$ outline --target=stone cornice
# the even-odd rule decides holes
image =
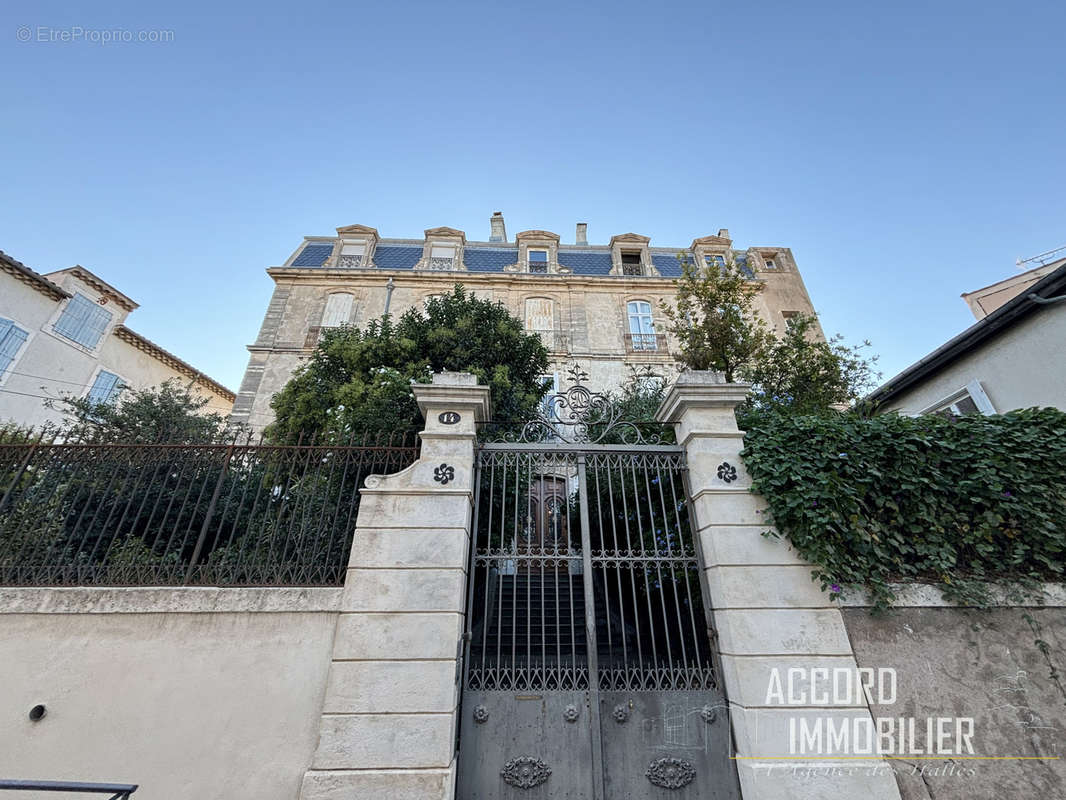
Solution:
[[[610,241],[609,246],[613,248],[618,243],[630,243],[646,245],[650,243],[650,237],[637,234],[632,232],[622,234],[613,236]]]
[[[466,239],[464,231],[443,226],[424,230],[426,240],[434,237],[451,238],[459,238],[465,245]]]
[[[380,238],[377,229],[367,226],[359,224],[355,224],[336,228],[338,236],[346,236],[357,235],[370,236]]]
[[[723,374],[715,371],[689,371],[681,374],[678,379],[670,388],[655,416],[656,421],[662,423],[675,423],[680,420],[684,411],[691,408],[731,410],[745,401],[752,385],[745,383],[726,383]]]
[[[558,234],[548,231],[535,229],[520,232],[515,235],[515,241],[520,242],[524,240],[550,240],[557,243],[561,240]]]

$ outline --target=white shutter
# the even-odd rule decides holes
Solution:
[[[349,323],[354,301],[353,295],[345,293],[336,293],[328,296],[325,309],[321,323],[322,327],[336,327]]]

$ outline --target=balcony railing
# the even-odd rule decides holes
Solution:
[[[431,257],[426,260],[426,265],[429,270],[442,271],[454,271],[456,262],[454,258],[440,257]]]
[[[665,334],[650,333],[640,334],[631,334],[625,334],[626,353],[659,352],[666,353],[668,350],[667,338]]]
[[[622,274],[625,276],[642,276],[645,274],[644,265],[639,262],[635,262],[631,263],[627,262],[622,262]]]
[[[364,255],[360,254],[356,255],[339,255],[337,262],[337,268],[358,268],[363,265]]]

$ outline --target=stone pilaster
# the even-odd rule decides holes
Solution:
[[[767,697],[774,671],[785,683],[790,669],[799,669],[807,677],[812,669],[857,668],[840,610],[811,578],[811,566],[800,559],[786,541],[766,538],[765,502],[750,491],[751,481],[740,458],[744,433],[738,429],[733,409],[746,399],[748,384],[728,384],[715,372],[684,372],[670,390],[657,416],[660,421],[674,423],[679,442],[686,450],[699,547],[702,554],[709,597],[705,597],[717,639],[744,800],[783,800],[833,796],[874,800],[900,800],[896,783],[885,762],[797,755],[793,735],[802,720],[832,720],[834,725],[871,714],[867,702],[817,705],[811,698],[788,706]]]
[[[336,800],[353,797],[386,797],[398,800],[444,800],[453,796],[458,701],[457,656],[463,625],[471,517],[476,423],[489,417],[489,390],[465,372],[435,375],[432,384],[412,387],[426,420],[419,461],[396,475],[368,477],[362,496],[337,627],[316,753],[302,783],[301,800]]]

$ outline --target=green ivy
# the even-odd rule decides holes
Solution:
[[[1041,581],[1062,579],[1066,541],[1066,412],[1047,408],[1022,410],[999,416],[944,417],[931,415],[913,418],[890,414],[866,418],[854,413],[798,416],[775,412],[748,415],[741,421],[747,432],[742,456],[753,479],[753,490],[766,499],[774,535],[787,537],[801,556],[815,565],[814,578],[835,597],[864,588],[879,611],[893,602],[892,583],[916,581],[938,584],[945,598],[966,605],[987,605],[990,585],[999,585],[1011,592],[1029,592]]]

